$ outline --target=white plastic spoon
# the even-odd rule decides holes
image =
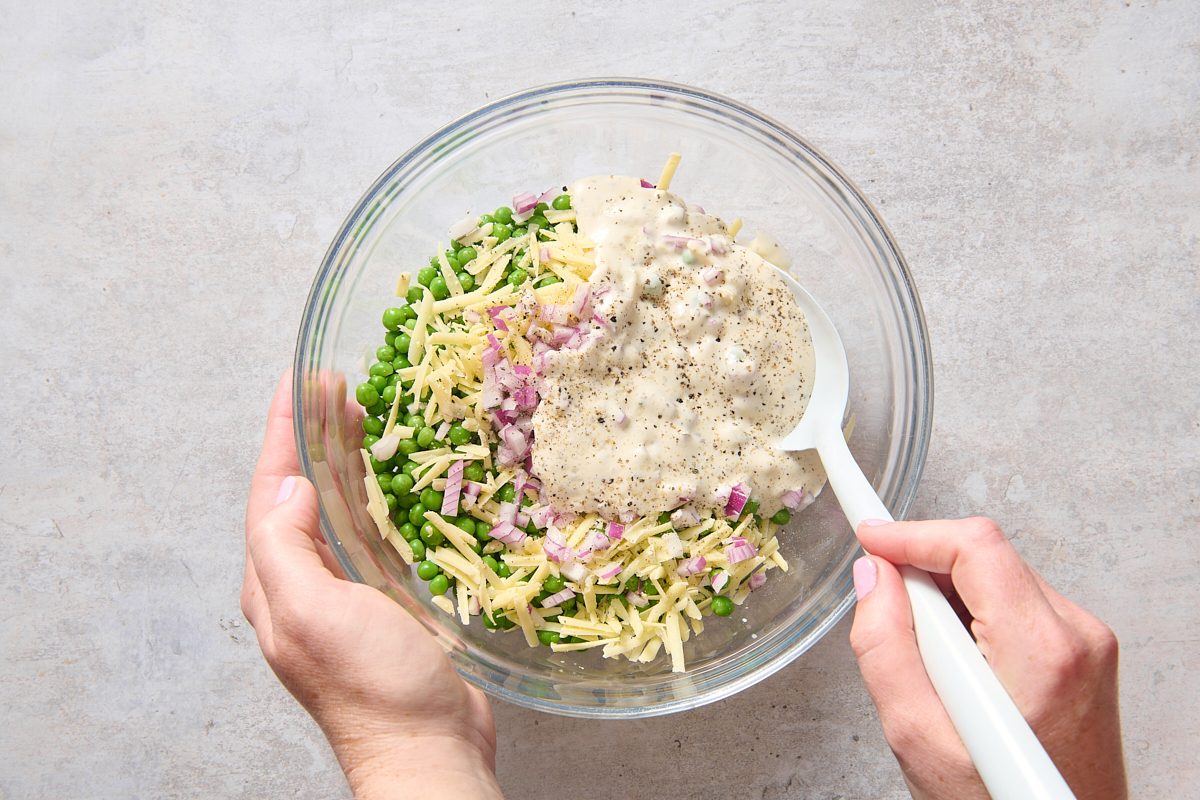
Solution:
[[[929,574],[904,565],[900,569],[911,602],[916,636],[926,671],[990,794],[998,800],[1057,800],[1075,797]],[[815,352],[816,373],[812,393],[800,424],[777,445],[783,451],[817,449],[832,488],[850,524],[856,528],[865,519],[893,520],[890,514],[855,461],[841,430],[848,397],[848,368],[844,346],[830,318],[806,290],[781,269],[777,271],[790,288],[807,321]]]

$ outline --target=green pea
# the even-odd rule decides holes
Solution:
[[[565,587],[565,583],[560,576],[550,575],[545,580],[543,583],[543,589],[550,594],[554,594],[560,592]]]
[[[411,367],[412,365],[405,353],[399,353],[392,363],[394,368],[397,371]]]
[[[501,561],[498,565],[496,572],[497,575],[502,578],[507,578],[511,576],[511,570],[507,563]]]
[[[374,456],[370,456],[369,460],[373,473],[380,474],[386,471],[390,468],[389,462],[379,461]]]
[[[539,630],[537,633],[537,637],[542,644],[548,646],[560,641],[560,636],[557,632],[546,630]]]
[[[375,375],[371,375],[366,382],[375,388],[377,392],[381,392],[389,384],[389,380],[387,376]]]
[[[501,206],[494,211],[492,215],[495,221],[505,224],[507,224],[511,222],[513,214],[512,209],[506,206]]]
[[[512,227],[508,225],[493,225],[492,235],[496,238],[498,244],[507,240],[513,235]]]
[[[472,434],[468,431],[460,424],[455,424],[451,426],[448,436],[452,444],[456,446],[467,444],[472,439]]]
[[[389,376],[394,373],[394,368],[390,362],[376,362],[370,366],[369,374],[373,376],[377,375],[385,377]]]
[[[508,279],[508,283],[513,287],[517,287],[524,283],[528,278],[528,274],[523,270],[518,268],[513,270]]]
[[[556,197],[555,197],[552,203],[553,208],[557,210],[566,210],[571,208],[571,197],[567,194],[562,194]]]
[[[409,509],[408,518],[409,522],[417,526],[422,526],[425,522],[424,515],[427,509],[419,501]]]
[[[523,237],[528,235],[528,229],[523,225],[513,229],[512,234],[513,237],[518,238]]]
[[[545,229],[549,227],[549,224],[547,220],[543,215],[539,213],[530,218],[527,223],[528,226],[536,226],[540,229]]]
[[[478,219],[478,227],[483,225],[494,221],[494,215],[485,213],[481,215]]]
[[[411,286],[406,294],[406,298],[409,303],[414,305],[420,303],[424,295],[424,289],[420,286]]]
[[[443,595],[450,587],[450,583],[448,578],[443,574],[439,574],[430,581],[428,585],[430,593],[436,596]]]
[[[408,493],[406,494],[398,495],[398,502],[401,509],[406,509],[404,519],[407,520],[407,510],[416,505],[419,501],[419,498],[416,494]]]
[[[417,311],[410,305],[407,305],[401,308],[405,320],[411,319],[415,319],[418,315]]]
[[[383,325],[390,330],[394,330],[398,327],[403,319],[401,309],[397,307],[389,307],[383,312],[382,319]]]
[[[481,614],[482,621],[485,628],[489,630],[494,630],[498,627],[493,619],[486,614]]]
[[[482,554],[483,543],[476,539],[472,539],[470,543],[470,548],[474,553],[478,555]]]
[[[487,542],[492,539],[490,529],[486,523],[480,522],[476,522],[475,537],[481,542]]]
[[[381,395],[382,401],[390,407],[395,400],[396,394],[397,392],[395,384],[390,384],[385,387]]]
[[[379,441],[379,437],[368,434],[361,439],[361,447],[365,450],[369,450],[373,444]]]
[[[386,346],[393,346],[396,333],[390,331],[385,334],[384,339]],[[406,306],[401,309],[403,313],[403,311],[409,307]]]
[[[412,491],[414,482],[411,476],[402,472],[391,477],[390,490],[397,495],[403,495]]]
[[[646,595],[651,596],[656,596],[660,593],[658,589],[651,581],[646,581],[643,586],[643,590]]]
[[[394,495],[389,493],[384,495],[389,514],[396,511],[398,507],[398,498]]]
[[[428,509],[440,510],[443,500],[443,493],[428,487],[421,492],[420,499],[422,504]]]
[[[447,298],[450,293],[444,278],[439,275],[431,283],[430,289],[435,299],[440,300]]]
[[[427,552],[425,544],[419,538],[409,541],[410,548],[412,549],[414,560],[420,562],[426,558]]]
[[[576,609],[577,602],[575,598],[572,598],[560,604],[560,607],[565,614],[569,615],[573,613]]]
[[[425,287],[429,287],[432,280],[440,274],[440,269],[432,263],[437,259],[431,259],[431,266],[421,269],[418,274],[418,284]]]
[[[458,272],[456,276],[464,292],[471,292],[475,287],[475,279],[470,273],[464,272]]]
[[[377,348],[376,353],[377,360],[390,362],[395,359],[396,355],[394,347],[387,345]]]
[[[507,483],[497,491],[496,496],[503,502],[513,502],[515,498],[515,488],[512,483]]]
[[[395,340],[395,349],[402,354],[406,354],[411,344],[411,335],[407,333],[399,333]]]
[[[462,248],[457,251],[456,257],[460,265],[465,265],[477,257],[477,251],[472,247],[468,246]]]
[[[476,461],[468,465],[464,470],[464,478],[476,482],[482,482],[485,478],[485,472],[482,464]]]
[[[356,398],[361,405],[365,407],[371,406],[379,401],[379,390],[373,385],[369,383],[361,383],[356,388]]]
[[[745,505],[743,509],[743,515],[750,514],[752,515],[757,513],[759,509],[759,503],[757,500],[751,499]]]
[[[785,508],[781,508],[770,518],[772,522],[778,525],[786,525],[790,520],[790,514],[789,510]]]
[[[384,429],[384,422],[377,417],[367,416],[362,420],[362,428],[365,433],[378,436],[381,435]]]
[[[388,473],[376,475],[376,479],[381,490],[386,493],[391,492],[391,483],[392,475]]]
[[[427,560],[423,560],[418,564],[417,573],[420,578],[427,581],[431,580],[442,572],[440,568],[432,562]]]
[[[410,542],[418,538],[419,534],[417,527],[409,522],[404,522],[398,529],[400,534],[405,540]]]
[[[408,330],[411,331],[415,329],[415,319],[408,319],[403,322],[403,327]]]
[[[419,467],[419,464],[410,460],[403,463],[401,467],[401,471],[410,475],[413,475],[414,471]]]
[[[418,429],[424,427],[425,425],[423,417],[418,414],[410,414],[404,417],[403,423],[405,426]]]
[[[487,555],[482,557],[482,561],[489,569],[495,573],[498,572],[499,563],[497,561],[492,555]]]
[[[405,456],[410,456],[420,449],[418,444],[412,439],[405,439],[400,441],[397,451]]]
[[[388,412],[388,405],[380,399],[374,404],[366,408],[367,413],[372,416],[382,416]]]
[[[454,525],[470,536],[474,536],[476,531],[477,525],[473,518],[466,516],[460,516],[454,520]]]
[[[670,522],[670,512],[663,512],[658,516],[657,521],[660,525]]]
[[[547,274],[538,279],[535,284],[535,288],[540,288],[556,284],[562,282],[558,276],[554,274]]]
[[[724,596],[716,596],[711,600],[710,608],[713,614],[722,617],[727,617],[731,615],[734,607],[732,600]]]
[[[415,439],[417,443],[421,448],[426,449],[431,446],[435,438],[435,430],[431,427],[424,427],[415,433]]]
[[[445,536],[440,530],[428,523],[422,526],[420,535],[425,544],[430,547],[437,547],[445,541]],[[428,525],[428,530],[425,529]]]

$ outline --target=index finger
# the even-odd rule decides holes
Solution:
[[[875,526],[861,525],[857,532],[864,549],[895,564],[906,564],[934,573],[949,574],[960,599],[977,622],[991,630],[998,619],[1022,619],[1030,621],[1047,616],[1058,618],[1039,586],[1037,579],[995,523],[985,518],[888,523]]]
[[[301,474],[294,434],[291,392],[293,372],[289,369],[279,379],[268,413],[262,449],[252,478],[246,516],[247,528],[253,527],[272,508],[280,486],[286,477]]]

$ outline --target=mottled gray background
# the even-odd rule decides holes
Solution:
[[[1197,501],[1200,454],[1197,240],[1200,230],[1200,7],[1195,3],[727,3],[650,4],[474,3],[441,12],[395,2],[20,3],[4,0],[0,28],[0,339],[3,356],[0,526],[0,798],[345,797],[344,781],[319,733],[271,676],[237,607],[244,495],[271,387],[289,359],[302,301],[327,242],[362,190],[417,138],[489,99],[532,84],[605,73],[681,80],[737,97],[800,131],[849,172],[878,206],[907,254],[928,315],[937,377],[935,435],[915,513],[926,518],[985,512],[998,519],[1051,582],[1110,622],[1122,640],[1123,715],[1132,785],[1140,797],[1193,797],[1200,774]],[[498,706],[501,781],[510,797],[899,798],[907,795],[854,667],[844,623],[799,662],[747,693],[687,715],[629,724],[571,721]]]

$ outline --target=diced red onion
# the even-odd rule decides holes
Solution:
[[[507,333],[509,329],[502,316],[502,312],[510,308],[507,306],[495,306],[487,309],[487,312],[491,318],[496,329]],[[489,342],[494,342],[495,338],[489,333]],[[499,345],[497,341],[493,346],[499,349]]]
[[[728,562],[731,565],[736,564],[754,557],[757,553],[755,546],[747,542],[743,542],[727,546],[724,551]]]
[[[500,504],[497,513],[497,519],[514,525],[518,511],[517,504],[511,502],[505,502]]]
[[[394,430],[380,439],[371,446],[370,450],[372,455],[379,461],[386,461],[394,456],[401,440],[400,432]]]
[[[567,546],[565,541],[562,537],[562,533],[556,528],[551,527],[543,540],[543,548],[547,558],[552,561],[560,563],[573,557],[573,551]]]
[[[479,598],[476,596],[472,595],[468,602],[468,612],[472,615],[479,615],[481,612],[481,604]]]
[[[713,286],[719,283],[723,280],[723,270],[712,267],[701,270],[701,277],[706,284],[710,286]]]
[[[696,556],[680,562],[677,568],[677,573],[681,576],[685,577],[697,574],[704,571],[707,567],[707,560],[702,556]]]
[[[575,592],[568,588],[564,589],[545,598],[542,602],[543,608],[547,608],[557,606],[570,600],[576,596]]]
[[[740,482],[731,486],[725,510],[726,517],[735,517],[741,514],[750,496],[750,488],[745,484]]]
[[[804,490],[800,489],[792,489],[784,492],[782,496],[783,505],[791,511],[798,511],[804,509],[814,501],[815,497]]]
[[[526,537],[525,532],[518,529],[511,523],[501,520],[491,529],[490,534],[496,540],[509,544],[517,544],[523,541]]]
[[[640,592],[628,591],[625,593],[625,597],[630,603],[630,604],[638,608],[643,608],[649,605],[648,597]]]
[[[640,179],[640,184],[641,188],[647,188],[652,189],[656,188],[656,185],[644,179]]]
[[[622,539],[624,531],[624,525],[614,522],[609,522],[606,531],[606,536],[610,539],[615,541]]]
[[[765,572],[759,571],[750,576],[747,583],[749,587],[752,591],[761,588],[766,583],[767,579]]]
[[[708,240],[711,251],[715,254],[721,255],[725,253],[727,249],[727,240],[724,236],[716,235],[711,235]]]
[[[524,387],[516,391],[514,397],[518,406],[522,409],[527,410],[532,410],[536,408],[538,404],[538,398],[536,389],[532,387]]]
[[[551,506],[545,505],[534,508],[530,513],[530,519],[538,529],[545,529],[555,518],[555,511]]]
[[[693,241],[692,237],[671,234],[667,234],[662,236],[663,243],[680,250],[686,248],[689,242]]]
[[[475,230],[477,225],[477,218],[473,216],[469,215],[455,223],[449,228],[448,235],[451,240],[458,240]]]
[[[523,454],[527,448],[527,444],[525,436],[516,426],[508,426],[500,431],[500,436],[508,447],[517,454]]]
[[[704,208],[697,204],[689,204],[687,207],[688,211],[693,213],[704,214],[706,213]]]
[[[538,202],[537,196],[529,192],[524,192],[513,197],[513,205],[514,211],[518,214],[524,214],[533,210],[536,206]]]
[[[528,513],[522,511],[517,513],[515,523],[517,526],[523,528],[528,525],[530,518]]]
[[[539,250],[539,262],[544,263],[550,261],[551,257],[550,250],[549,246],[542,246]]]
[[[448,421],[443,421],[435,431],[435,440],[441,441],[445,439],[451,427],[451,423]]]
[[[560,565],[560,573],[569,579],[577,582],[583,580],[587,574],[587,570],[583,565],[575,561]]]
[[[542,320],[553,325],[564,325],[569,322],[570,314],[570,307],[562,304],[545,304],[540,307],[538,314]]]
[[[464,466],[464,461],[460,459],[453,462],[448,470],[442,505],[440,511],[441,516],[452,516],[457,514],[460,496],[462,490]]]
[[[712,580],[711,587],[714,594],[719,594],[727,584],[729,580],[729,576],[728,572],[723,571]]]
[[[463,316],[466,321],[472,323],[479,322],[481,318],[478,312],[473,309],[468,309],[463,312]]]
[[[613,564],[603,570],[597,572],[597,577],[603,581],[608,581],[618,576],[622,570],[622,566],[619,564]]]
[[[520,376],[527,377],[532,375],[532,369],[528,365],[520,364],[515,364],[513,368],[515,373]]]
[[[535,205],[542,203],[550,204],[557,195],[558,191],[555,187],[551,187],[539,196],[536,201]]]
[[[575,292],[572,304],[572,311],[577,319],[581,319],[584,315],[583,311],[587,305],[590,298],[590,291],[588,283],[580,283]]]
[[[501,346],[495,335],[489,332],[486,337],[489,344],[489,348],[498,355],[500,354]],[[498,365],[500,362],[497,362]]]

